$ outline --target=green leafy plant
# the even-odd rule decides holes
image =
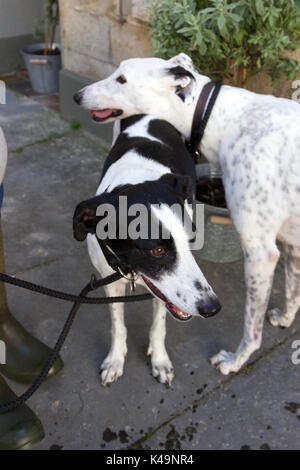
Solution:
[[[81,126],[80,122],[76,120],[72,120],[70,123],[70,128],[73,130],[77,130],[77,129],[81,128]]]
[[[168,58],[180,52],[185,52],[191,56],[197,69],[201,72],[213,78],[225,77],[238,86],[244,86],[247,77],[262,70],[266,71],[274,81],[283,76],[293,80],[300,69],[300,63],[286,57],[286,50],[292,51],[300,46],[300,0],[152,0],[149,6],[152,41],[155,53],[164,58]]]
[[[45,45],[44,50],[44,55],[48,55],[54,52],[54,45],[56,29],[59,23],[59,0],[44,0],[45,17],[43,19],[36,22],[36,26],[34,31],[34,35],[35,39],[40,40],[44,40]]]

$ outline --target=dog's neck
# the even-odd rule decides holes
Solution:
[[[160,118],[170,122],[182,135],[186,141],[190,141],[191,137],[194,116],[198,101],[204,86],[212,80],[208,76],[201,75],[194,71],[192,72],[195,77],[195,83],[194,81],[192,92],[183,102],[175,93],[165,110],[163,106],[163,100],[160,104],[159,115]],[[219,138],[216,138],[216,134],[214,131],[211,136],[211,126],[208,125],[203,138],[204,146],[201,142],[201,151],[210,162],[214,163],[218,163],[218,154]],[[215,115],[208,120],[214,122],[216,113],[214,109],[211,113]],[[210,151],[205,152],[206,148]],[[214,107],[215,108],[218,104],[217,102]],[[170,105],[172,111],[170,113]]]
[[[210,82],[210,78],[199,74],[193,71],[193,74],[196,78],[193,84],[193,89],[189,97],[187,97],[184,101],[175,94],[172,97],[171,101],[165,109],[161,107],[162,103],[160,103],[160,108],[159,113],[160,118],[165,120],[171,122],[174,127],[181,133],[185,140],[189,141],[191,137],[191,133],[192,129],[193,119],[198,100],[202,90],[206,83]],[[172,108],[173,113],[170,113],[170,103]],[[170,121],[170,116],[173,118]]]
[[[219,164],[219,154],[221,142],[227,132],[227,126],[232,124],[232,116],[234,115],[236,121],[239,122],[249,105],[253,100],[255,94],[247,90],[229,86],[223,84],[213,108],[204,133],[200,146],[201,153],[213,164]],[[193,71],[196,80],[192,98],[189,103],[179,100],[175,94],[172,102],[174,112],[172,115],[172,121],[170,121],[170,110],[168,118],[166,115],[165,119],[172,123],[188,142],[191,136],[194,115],[198,100],[205,84],[209,82],[210,78],[199,74]],[[243,98],[241,101],[241,94],[243,94]]]

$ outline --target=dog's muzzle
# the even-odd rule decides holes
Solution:
[[[77,92],[73,95],[73,97],[74,101],[79,105],[81,104],[83,96],[83,91],[81,90]]]
[[[208,300],[199,302],[197,306],[197,308],[199,315],[205,318],[211,317],[215,315],[220,311],[222,307],[217,297],[213,297]]]

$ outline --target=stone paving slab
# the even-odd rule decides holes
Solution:
[[[299,384],[300,364],[296,365],[292,363],[293,342],[300,339],[300,330],[298,333],[254,364],[251,370],[246,374],[240,374],[229,381],[213,393],[208,393],[192,407],[175,419],[161,427],[153,436],[145,441],[142,446],[147,449],[172,449],[193,450],[197,449],[238,450],[300,450],[300,391]]]
[[[288,331],[265,326],[263,348],[252,357],[260,361],[244,370],[250,374],[239,373],[225,386],[227,379],[209,365],[208,358],[222,348],[233,350],[238,346],[243,330],[243,313],[245,293],[242,262],[227,264],[201,263],[201,268],[222,302],[224,308],[216,317],[206,320],[196,319],[184,325],[168,317],[167,332],[167,348],[175,368],[175,379],[170,389],[160,384],[152,377],[146,354],[152,311],[150,302],[126,305],[129,350],[124,376],[114,385],[103,389],[100,384],[98,369],[110,347],[108,306],[83,306],[62,352],[66,367],[62,373],[41,388],[30,401],[30,405],[42,419],[47,437],[36,448],[91,449],[119,449],[131,447],[159,448],[178,445],[184,448],[206,447],[221,448],[229,444],[233,449],[245,445],[256,447],[261,443],[271,446],[297,445],[287,432],[282,442],[278,439],[270,416],[271,433],[263,435],[262,441],[250,437],[257,429],[253,406],[255,393],[259,390],[256,408],[259,415],[266,407],[264,392],[268,395],[272,386],[277,393],[272,394],[272,411],[282,409],[284,401],[298,403],[298,369],[293,368],[289,375],[288,350],[283,354],[285,363],[280,363],[286,374],[280,376],[275,356],[279,344],[300,330],[300,317]],[[5,185],[6,196],[2,213],[8,271],[28,280],[77,294],[93,271],[85,246],[72,239],[72,216],[76,203],[94,193],[105,153],[97,144],[80,131],[73,131],[64,136],[28,146],[21,152],[10,152]],[[54,344],[70,305],[60,301],[8,287],[9,303],[17,318],[31,331],[50,345]],[[278,266],[270,306],[283,306],[283,269],[281,260]],[[298,418],[287,410],[279,415],[281,426],[298,432]],[[46,113],[48,121],[52,121],[52,111],[42,109],[35,113],[26,113],[27,121],[35,122],[39,112]],[[25,140],[27,122],[20,121],[20,145],[27,145]],[[242,435],[234,428],[242,416],[244,420]],[[16,116],[23,100],[14,95]],[[8,131],[9,146],[13,149],[14,136]],[[239,403],[229,396],[234,395],[243,400],[239,406],[228,404]],[[68,126],[56,116],[62,130]],[[12,384],[13,389],[20,393],[23,387]],[[209,438],[205,444],[203,432],[206,428]],[[229,438],[224,423],[232,430]],[[264,355],[269,348],[274,348],[270,354]],[[178,414],[180,418],[170,421]]]
[[[10,153],[5,180],[5,195],[2,213],[3,220],[6,221],[4,231],[6,236],[5,227],[9,228],[9,235],[5,237],[5,247],[7,267],[9,272],[23,271],[28,268],[50,260],[67,252],[78,248],[78,243],[73,239],[72,228],[72,218],[75,207],[82,200],[90,197],[95,193],[100,176],[105,154],[93,141],[87,139],[81,131],[74,131],[60,138],[51,139],[46,142],[26,147],[19,153]]]
[[[69,123],[60,119],[57,113],[42,106],[38,103],[19,94],[7,89],[6,98],[6,104],[0,105],[0,126],[4,130],[8,143],[9,150],[16,150],[39,140],[47,138],[52,134],[61,134],[70,130]]]

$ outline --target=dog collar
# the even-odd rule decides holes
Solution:
[[[187,143],[187,147],[197,163],[200,155],[199,148],[208,121],[219,92],[222,85],[222,80],[215,82],[208,82],[203,88],[201,92],[198,100],[193,118],[192,128],[191,133],[191,140]]]
[[[133,282],[137,280],[137,276],[132,266],[121,260],[117,254],[104,242],[98,239],[101,248],[105,258],[110,267],[115,271],[118,271],[126,280]]]

